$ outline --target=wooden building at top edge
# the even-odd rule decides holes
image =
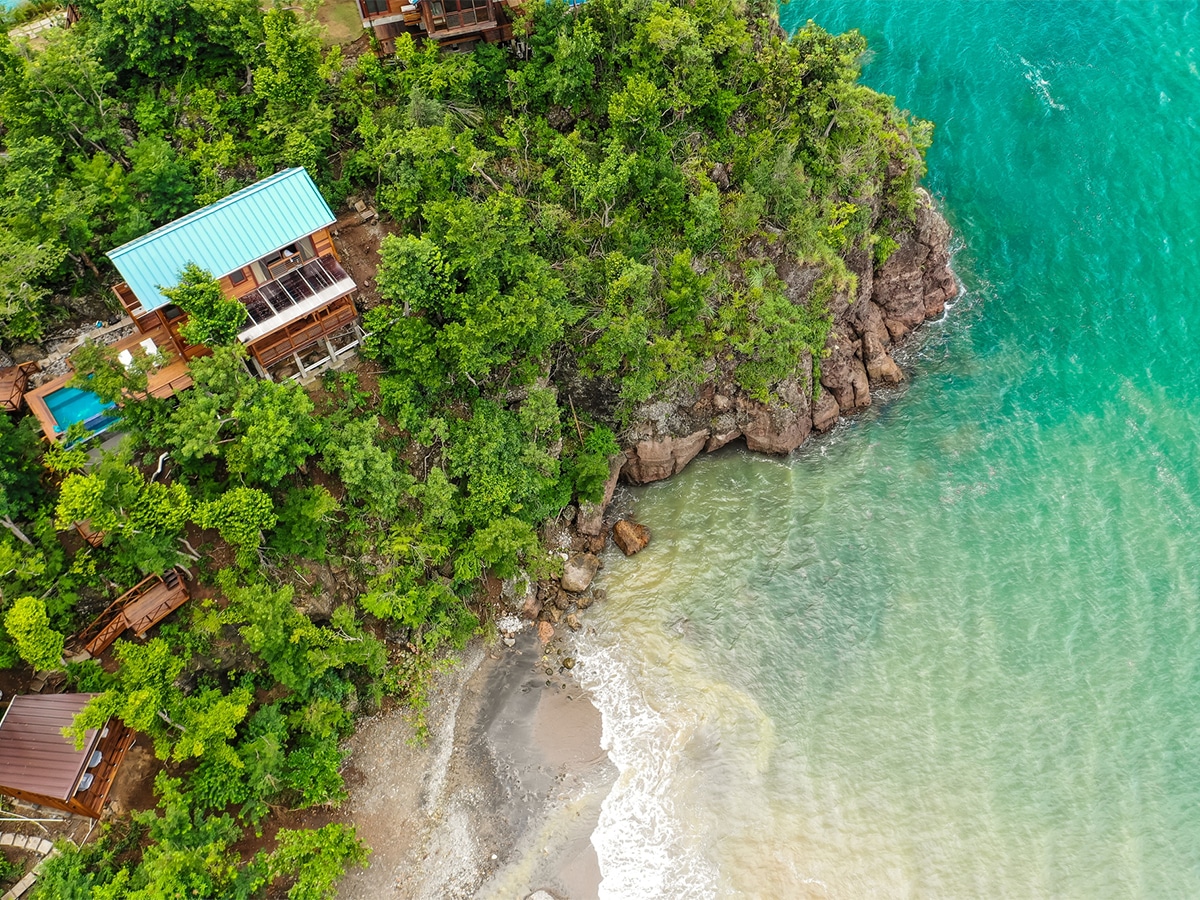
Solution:
[[[380,51],[386,55],[394,52],[396,38],[406,33],[419,41],[431,40],[448,49],[466,50],[478,43],[506,43],[514,39],[513,23],[527,0],[356,0],[365,30],[371,31],[379,43]]]

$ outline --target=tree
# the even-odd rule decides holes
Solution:
[[[58,269],[66,255],[66,248],[54,241],[23,240],[7,228],[0,228],[0,333],[16,340],[36,340],[40,338],[47,313],[46,302],[50,294],[44,285]]]
[[[59,529],[70,528],[74,523],[88,521],[93,531],[104,534],[104,544],[113,548],[119,562],[146,573],[161,573],[180,561],[179,539],[192,511],[192,501],[185,486],[177,482],[168,485],[149,481],[123,457],[105,453],[98,464],[87,474],[71,474],[63,481],[54,520]]]
[[[0,525],[6,528],[18,539],[28,545],[33,543],[17,523],[31,516],[44,498],[38,465],[41,443],[36,432],[36,423],[31,417],[14,424],[9,416],[3,414],[0,418]]]
[[[340,427],[334,427],[327,431],[322,449],[322,466],[328,471],[338,476],[350,497],[366,504],[370,509],[385,513],[392,509],[399,500],[402,482],[392,454],[375,442],[379,427],[376,417],[354,419]]]
[[[190,662],[192,656],[159,636],[141,645],[118,641],[114,652],[120,664],[115,685],[92,699],[76,717],[67,734],[81,746],[86,730],[102,728],[110,718],[117,717],[131,728],[153,737],[158,758],[179,761],[217,754],[227,757],[232,753],[227,743],[235,737],[238,725],[247,715],[254,694],[250,688],[240,685],[225,693],[214,687],[185,692],[178,681]]]
[[[178,218],[195,207],[194,193],[188,165],[180,158],[176,150],[164,137],[157,135],[143,135],[129,148],[128,155],[132,164],[129,180],[131,187],[136,190],[142,207],[151,225],[160,225]]]
[[[62,657],[65,639],[62,634],[50,628],[45,603],[37,598],[26,596],[18,599],[6,613],[4,622],[5,628],[13,640],[22,659],[39,671],[62,668]]]
[[[116,351],[110,346],[89,340],[71,355],[71,366],[75,374],[69,385],[95,393],[105,403],[114,403],[145,395],[148,387],[148,377],[165,359],[165,353],[161,351],[151,356],[140,347],[131,354],[133,360],[127,365],[120,360]]]
[[[290,900],[329,900],[336,895],[336,885],[349,865],[365,865],[370,852],[357,838],[354,827],[339,823],[332,823],[315,830],[280,829],[276,836],[277,847],[266,859],[270,882],[283,878],[294,878],[294,883],[287,895]]]
[[[533,567],[543,555],[541,545],[536,532],[530,524],[511,517],[504,517],[491,522],[474,534],[471,543],[471,552],[499,578],[506,579],[514,577],[523,566]]]
[[[293,382],[277,383],[252,377],[244,365],[245,351],[239,344],[216,348],[212,356],[194,359],[189,366],[194,382],[193,387],[179,396],[175,410],[169,416],[157,419],[149,428],[149,441],[166,446],[178,462],[196,471],[210,457],[224,458],[230,472],[250,482],[274,485],[293,472],[313,453],[318,424],[313,415],[313,405],[301,386]]]
[[[238,565],[247,568],[253,567],[258,560],[258,551],[263,539],[263,532],[275,527],[276,519],[273,503],[269,495],[260,490],[247,487],[236,487],[226,492],[216,499],[197,505],[194,520],[203,528],[215,528],[225,540],[235,547]]]
[[[343,605],[336,609],[328,627],[319,626],[296,609],[292,602],[293,592],[289,585],[273,591],[260,582],[238,587],[229,576],[220,582],[231,603],[225,617],[227,622],[240,625],[240,633],[251,649],[262,658],[277,681],[307,700],[313,687],[326,673],[360,665],[370,675],[380,674],[386,661],[386,651],[380,642],[368,634],[356,620],[351,607]]]
[[[276,510],[277,522],[270,540],[270,548],[275,552],[321,561],[325,560],[327,534],[340,505],[327,489],[317,484],[305,487],[295,487],[288,491],[283,502]]]
[[[249,315],[245,307],[239,300],[226,297],[212,274],[189,262],[181,272],[179,284],[173,287],[160,287],[160,291],[188,314],[188,320],[180,330],[180,334],[188,343],[213,347],[227,346],[233,344]]]
[[[466,496],[462,508],[464,518],[478,529],[504,516],[512,516],[531,523],[558,512],[569,500],[569,494],[564,498],[558,490],[559,464],[545,450],[526,438],[516,415],[488,400],[481,400],[475,403],[470,419],[451,424],[451,440],[447,450],[450,475],[465,480]]]
[[[390,302],[401,304],[405,317],[413,310],[440,309],[445,305],[446,298],[455,288],[449,265],[444,260],[440,247],[429,239],[407,234],[403,236],[388,234],[380,246],[380,264],[378,272],[378,289],[381,297]]]
[[[283,119],[307,109],[317,98],[322,86],[320,74],[321,52],[321,39],[316,23],[300,18],[293,9],[274,8],[267,11],[263,20],[266,64],[259,66],[254,72],[254,88],[256,95],[265,101],[267,115],[276,119]]]

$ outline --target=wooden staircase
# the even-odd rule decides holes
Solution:
[[[100,656],[119,637],[127,630],[132,630],[137,637],[143,637],[148,630],[186,602],[190,596],[177,568],[173,568],[161,575],[150,576],[119,597],[94,620],[71,639],[70,646],[78,651],[70,660],[77,661]]]

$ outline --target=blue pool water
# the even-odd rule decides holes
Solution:
[[[56,423],[56,432],[63,433],[73,424],[83,421],[95,434],[104,431],[116,421],[118,417],[114,415],[106,415],[106,411],[114,409],[115,403],[106,403],[93,392],[71,387],[63,387],[48,395],[45,399],[46,404]]]

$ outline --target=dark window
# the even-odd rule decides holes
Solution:
[[[233,285],[239,285],[247,280],[246,270],[242,268],[231,273],[229,277]]]
[[[364,0],[365,13],[369,15],[388,12],[388,4],[387,0]]]
[[[174,304],[168,304],[161,309],[164,316],[168,322],[173,322],[181,318],[185,315],[184,311],[178,306]]]

